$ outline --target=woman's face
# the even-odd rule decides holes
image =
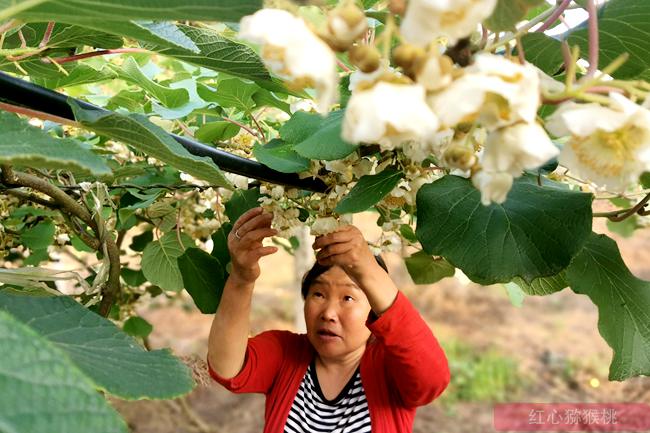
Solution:
[[[342,359],[356,351],[363,351],[367,341],[371,334],[365,323],[371,308],[365,294],[348,276],[340,267],[334,266],[316,278],[310,287],[305,300],[304,311],[308,338],[318,353],[322,358],[337,359]]]

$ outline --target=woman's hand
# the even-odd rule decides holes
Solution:
[[[392,305],[398,294],[398,290],[391,278],[377,262],[362,234],[355,226],[350,225],[340,228],[332,233],[317,237],[313,245],[314,250],[321,249],[316,255],[317,261],[323,266],[340,266],[366,295],[372,309],[377,316],[381,315]]]
[[[316,258],[319,264],[327,266],[339,266],[358,284],[368,276],[379,271],[384,272],[377,263],[373,254],[370,250],[365,239],[359,229],[351,224],[340,228],[336,231],[328,234],[317,237],[312,247],[316,250],[320,249],[316,255]]]
[[[259,259],[264,256],[275,253],[279,248],[271,246],[265,247],[262,244],[263,239],[277,234],[277,230],[270,228],[273,217],[272,214],[263,212],[262,208],[258,207],[249,210],[238,218],[228,236],[228,248],[230,252],[232,268],[230,277],[235,279],[242,284],[253,284],[260,275]]]

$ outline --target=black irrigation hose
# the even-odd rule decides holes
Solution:
[[[308,178],[300,179],[297,174],[287,174],[272,169],[258,162],[247,159],[184,137],[173,134],[168,134],[194,155],[210,157],[219,168],[225,171],[260,180],[316,192],[324,192],[327,187],[321,180]],[[75,119],[71,108],[67,102],[69,97],[54,91],[11,76],[5,73],[0,72],[0,101],[74,121]],[[78,99],[74,99],[76,103],[84,109],[95,110],[105,113],[111,113],[109,111]]]

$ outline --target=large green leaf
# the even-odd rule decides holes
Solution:
[[[648,24],[650,20],[650,2],[643,0],[611,0],[606,2],[600,11],[598,20],[599,30],[599,68],[603,68],[623,53],[629,53],[629,60],[620,68],[612,74],[615,78],[628,79],[644,76],[647,78],[650,73],[650,28]],[[570,44],[579,44],[582,53],[588,53],[588,30],[586,26],[582,26],[570,34],[568,39]]]
[[[485,25],[492,31],[505,31],[514,30],[516,24],[526,17],[528,10],[544,2],[544,0],[498,0],[497,4],[491,16],[485,21]]]
[[[525,179],[518,179],[514,184],[505,203],[482,206],[479,193],[468,179],[448,175],[431,184],[425,185],[417,193],[417,236],[428,253],[445,257],[451,264],[460,269],[472,280],[482,284],[505,283],[518,276],[529,282],[538,277],[555,275],[565,268],[579,251],[591,232],[592,214],[591,207],[592,195],[558,188],[550,185],[540,186]]]
[[[423,251],[418,251],[409,257],[405,258],[405,264],[412,279],[415,284],[433,284],[444,278],[453,276],[456,269],[443,258],[435,258]]]
[[[252,97],[259,88],[255,83],[247,82],[237,78],[229,78],[227,79],[219,80],[216,90],[204,85],[198,88],[199,95],[205,100],[215,102],[223,107],[234,108],[247,113],[251,111],[255,106],[255,102]]]
[[[228,217],[231,223],[233,223],[242,215],[249,210],[260,205],[258,200],[261,196],[259,188],[251,188],[247,190],[236,190],[233,194],[229,201],[225,203],[225,213]]]
[[[566,279],[565,271],[563,271],[558,274],[553,276],[536,278],[529,283],[518,277],[513,278],[513,283],[520,287],[526,294],[530,295],[543,296],[555,293],[562,290],[568,286]]]
[[[573,291],[588,296],[598,308],[599,314],[598,326],[599,332],[613,350],[613,357],[609,373],[609,380],[622,380],[639,375],[650,375],[650,282],[639,279],[630,272],[621,258],[616,242],[604,235],[592,234],[580,254],[576,256],[566,272],[567,279]]]
[[[564,61],[561,46],[561,42],[542,33],[533,32],[525,35],[521,38],[526,60],[536,66],[547,74],[553,76],[558,72]]]
[[[11,113],[0,111],[0,162],[14,165],[27,166],[33,168],[66,169],[73,168],[88,174],[99,175],[109,174],[111,171],[102,158],[91,151],[84,148],[82,143],[71,138],[58,139],[38,128],[32,126],[26,121]]]
[[[341,128],[344,114],[344,110],[330,112],[325,118],[319,114],[300,111],[296,112],[279,130],[281,136],[284,141],[295,144],[295,151],[304,157],[312,159],[334,160],[343,158],[356,150],[357,146],[341,139]]]
[[[202,66],[220,72],[225,72],[231,75],[258,81],[258,80],[270,82],[271,78],[262,61],[256,53],[249,47],[243,44],[229,39],[210,29],[178,25],[179,29],[198,47],[199,52],[195,53],[189,50],[160,44],[144,45],[149,49],[170,57],[176,58],[198,66]],[[280,90],[283,86],[276,85]]]
[[[225,283],[225,278],[226,272],[225,267],[226,263],[221,263],[217,258],[198,248],[189,248],[178,259],[178,264],[182,275],[184,287],[191,296],[199,310],[205,314],[211,314],[215,313],[220,301],[221,296]]]
[[[253,148],[253,153],[256,159],[263,164],[271,168],[284,173],[296,173],[308,170],[310,167],[310,160],[301,156],[295,152],[293,144],[285,142],[279,139],[274,139],[265,145],[257,143]]]
[[[382,199],[395,188],[403,176],[403,172],[393,169],[386,169],[377,174],[362,176],[356,184],[350,191],[336,206],[335,211],[340,214],[361,212],[370,208]]]
[[[93,382],[97,388],[126,399],[158,398],[173,398],[189,392],[193,387],[193,382],[187,368],[167,350],[147,351],[108,320],[85,308],[67,296],[48,297],[14,296],[0,293],[0,308],[30,327],[51,344],[55,346]]]
[[[210,158],[195,156],[188,151],[161,128],[150,122],[145,116],[136,114],[124,115],[116,113],[104,113],[97,110],[89,110],[81,108],[73,100],[69,100],[76,119],[87,128],[98,133],[129,144],[138,150],[143,152],[148,156],[153,157],[195,177],[226,188],[232,188],[230,183]]]
[[[141,71],[139,66],[132,57],[128,57],[121,66],[111,64],[110,66],[119,77],[141,88],[150,95],[152,95],[166,107],[173,108],[186,104],[190,100],[188,91],[182,88],[173,89],[168,87],[163,86],[151,80]]]
[[[262,6],[262,0],[190,0],[179,2],[175,0],[132,0],[128,1],[120,0],[103,0],[99,2],[91,0],[68,0],[64,1],[53,1],[37,2],[34,6],[19,12],[15,17],[31,21],[44,21],[67,22],[82,17],[98,21],[107,20],[117,21],[122,20],[189,20],[212,21],[238,21],[241,17],[252,13]],[[15,5],[16,0],[0,0],[0,11]]]
[[[56,432],[77,433],[127,433],[127,427],[125,423],[100,394],[96,392],[91,381],[70,361],[60,349],[5,311],[0,310],[0,352],[3,358],[0,367],[0,431],[7,433],[29,432],[34,433]],[[1,299],[8,295],[0,292]]]
[[[183,289],[183,282],[177,260],[184,252],[187,248],[191,248],[195,246],[191,238],[185,234],[181,234],[180,239],[183,244],[179,243],[178,235],[175,231],[164,234],[159,240],[150,242],[144,249],[141,264],[142,270],[146,278],[152,283],[166,290],[179,291]]]

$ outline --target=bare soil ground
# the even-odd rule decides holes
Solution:
[[[431,286],[415,286],[410,280],[398,257],[388,257],[393,278],[417,307],[441,341],[459,340],[479,350],[493,348],[515,360],[519,372],[526,384],[517,395],[513,395],[507,400],[515,402],[650,402],[650,378],[637,378],[623,383],[607,381],[611,350],[597,331],[598,311],[587,297],[575,294],[568,289],[547,297],[527,297],[521,308],[512,307],[502,286],[481,287],[460,276],[449,278]],[[155,348],[169,347],[191,365],[201,385],[185,398],[172,401],[113,401],[114,405],[125,418],[134,433],[185,433],[200,432],[257,433],[263,430],[264,397],[259,395],[234,395],[224,390],[206,376],[204,359],[207,352],[207,340],[212,317],[200,314],[189,301],[186,306],[160,304],[141,312],[155,327],[149,343]],[[293,259],[288,255],[279,253],[264,260],[262,278],[257,288],[253,306],[252,334],[267,329],[294,329],[297,291],[291,288]],[[414,433],[464,433],[493,432],[492,402],[462,402],[452,406],[444,404],[444,397],[419,410],[415,420]],[[637,232],[633,239],[625,239],[615,236],[627,264],[637,276],[650,280],[650,252],[646,248],[650,239],[650,229]],[[377,234],[373,216],[365,215],[355,220],[369,239]],[[605,232],[604,224],[599,224],[594,230]]]

